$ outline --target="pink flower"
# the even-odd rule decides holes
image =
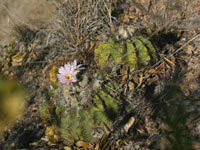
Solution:
[[[71,63],[71,67],[75,70],[74,71],[78,73],[79,72],[81,72],[79,71],[86,68],[82,67],[81,68],[82,64],[77,65],[77,61],[75,59],[74,62]]]
[[[59,68],[58,72],[60,73],[58,74],[57,75],[57,76],[60,82],[64,84],[68,84],[66,85],[72,84],[72,82],[76,82],[77,81],[77,77],[76,76],[78,72],[80,72],[81,69],[84,69],[84,67],[80,67],[83,65],[79,64],[81,65],[77,65],[77,61],[75,59],[74,62],[65,64],[64,66]]]

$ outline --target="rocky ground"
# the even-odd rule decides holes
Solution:
[[[31,0],[29,4],[22,0],[18,0],[14,4],[9,1],[2,1],[0,9],[1,14],[0,34],[2,35],[0,39],[0,73],[5,77],[16,80],[24,86],[27,92],[26,101],[27,106],[23,116],[18,119],[15,124],[10,127],[6,127],[1,134],[0,149],[4,150],[7,149],[63,149],[67,150],[74,149],[97,149],[95,150],[120,149],[128,150],[137,149],[182,149],[199,149],[200,131],[199,107],[200,103],[200,63],[199,6],[200,4],[198,0],[190,1],[181,0],[137,1],[122,0],[102,3],[99,1],[88,1],[92,9],[88,9],[87,2],[79,6],[76,2],[70,1],[67,3],[64,1],[37,1]],[[93,143],[87,142],[82,142],[85,140],[75,140],[72,145],[67,145],[60,132],[53,114],[46,117],[42,117],[40,108],[45,103],[52,104],[54,99],[50,93],[53,86],[60,86],[54,77],[56,70],[64,64],[76,60],[83,64],[86,69],[82,74],[92,80],[97,77],[86,72],[89,70],[99,69],[94,59],[94,49],[98,46],[100,41],[106,40],[111,32],[118,32],[123,25],[125,31],[130,26],[134,26],[134,31],[138,31],[142,34],[147,29],[152,29],[153,33],[158,36],[151,35],[148,37],[156,48],[159,58],[157,64],[149,69],[140,69],[138,74],[129,70],[121,69],[120,71],[128,73],[128,77],[124,75],[120,79],[119,90],[122,94],[121,99],[128,99],[126,105],[130,105],[131,111],[128,113],[123,112],[116,119],[112,125],[108,127],[106,131],[99,135],[99,140]],[[148,81],[150,75],[156,74],[157,79]],[[54,112],[53,108],[48,109],[50,114]],[[105,9],[97,8],[102,4]],[[129,98],[136,100],[128,102]],[[111,74],[116,75],[118,70]],[[114,83],[115,77],[111,77]],[[90,86],[90,80],[86,83]],[[164,69],[161,64],[165,64]],[[150,72],[152,68],[155,72]]]

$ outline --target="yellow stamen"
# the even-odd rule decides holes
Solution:
[[[68,80],[72,81],[72,74],[69,73],[65,75],[65,78]]]

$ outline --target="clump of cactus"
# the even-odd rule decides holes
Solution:
[[[89,71],[84,73],[82,79],[75,84],[69,85],[58,83],[57,85],[57,89],[54,89],[53,104],[56,108],[55,113],[58,116],[55,118],[59,119],[58,124],[61,134],[61,136],[64,140],[67,145],[72,145],[76,141],[80,140],[87,141],[92,143],[96,141],[99,137],[105,133],[106,126],[109,127],[115,119],[119,111],[119,97],[117,93],[110,92],[117,89],[117,83],[113,82],[107,80],[107,74],[103,75],[93,71]],[[41,115],[45,118],[44,110]],[[60,107],[62,111],[56,111],[60,109]],[[100,131],[97,133],[96,131]]]
[[[138,67],[142,67],[150,63],[155,63],[157,59],[156,52],[156,51],[149,40],[146,39],[141,36],[137,37],[139,38],[131,37],[127,39],[119,40],[118,40],[115,38],[111,38],[110,37],[109,42],[102,42],[100,43],[98,48],[96,49],[95,50],[95,60],[97,60],[99,66],[101,67],[105,65],[110,57],[115,64],[120,64],[129,65],[131,69],[132,68]]]
[[[63,84],[59,83],[55,85],[54,94],[52,102],[57,111],[62,108],[62,111],[58,111],[56,113],[58,121],[58,125],[61,133],[61,135],[67,145],[72,145],[76,141],[80,140],[87,141],[93,143],[106,132],[106,127],[111,127],[112,124],[121,110],[120,107],[120,96],[117,91],[118,87],[118,83],[114,79],[108,80],[109,73],[102,74],[97,70],[89,70],[83,73],[80,79],[77,78],[76,83],[74,82],[70,84]],[[99,47],[94,51],[95,59],[100,67],[105,66],[107,62],[110,58],[115,65],[121,64],[126,66],[130,66],[130,70],[137,67],[144,66],[150,63],[155,63],[157,58],[155,49],[153,47],[150,41],[146,39],[139,35],[138,38],[132,37],[120,40],[117,40],[117,38],[110,38],[108,42],[104,42],[100,43]],[[66,71],[71,65],[72,66],[71,70],[75,69],[76,63],[72,64],[72,63],[65,67]],[[66,78],[66,73],[67,73],[64,69],[58,73],[63,74],[62,78]],[[66,79],[70,80],[70,78]]]
[[[94,129],[101,127],[102,130],[105,123],[108,127],[110,124],[116,116],[119,109],[118,108],[118,104],[117,97],[116,95],[115,99],[113,95],[109,95],[108,91],[106,89],[100,89],[96,94],[92,96],[90,100],[88,100],[88,105],[86,105],[82,108],[74,108],[68,113],[63,113],[61,117],[61,127],[60,125],[61,133],[62,137],[64,138],[67,144],[71,145],[74,141],[81,140],[92,142],[96,141],[95,136]],[[111,85],[107,84],[106,85],[109,89],[109,86]]]

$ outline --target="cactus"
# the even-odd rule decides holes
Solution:
[[[64,106],[66,110],[61,112],[60,127],[61,135],[65,141],[69,145],[73,145],[75,141],[81,140],[90,142],[94,143],[99,136],[99,133],[95,132],[97,128],[103,134],[105,125],[108,127],[111,127],[112,123],[120,112],[119,106],[120,100],[119,102],[120,96],[112,91],[117,91],[118,87],[118,83],[114,80],[110,81],[107,80],[108,72],[100,73],[97,71],[96,73],[87,71],[84,75],[83,80],[76,85],[70,86],[63,86],[54,91],[60,95],[54,97],[54,103],[56,107]],[[114,63],[111,64],[120,64],[134,68],[138,67],[143,66],[150,62],[155,63],[156,57],[156,52],[152,45],[150,41],[147,40],[140,36],[138,36],[138,39],[132,37],[128,39],[118,40],[115,38],[110,38],[108,42],[102,42],[97,49],[94,50],[95,57],[100,67],[105,66],[107,61],[110,60]]]
[[[124,50],[127,50],[125,54],[126,55],[123,59],[123,60],[125,63],[126,64],[130,64],[130,67],[133,68],[136,66],[137,61],[135,48],[131,41],[129,40],[127,40],[126,43],[126,49]]]
[[[150,41],[146,39],[141,36],[139,36],[139,38],[145,45],[149,51],[149,55],[151,56],[153,64],[154,62],[155,64],[157,59],[156,52]]]
[[[72,112],[67,114],[63,114],[62,116],[60,129],[62,136],[65,140],[67,144],[72,145],[74,141],[81,140],[83,140],[93,142],[92,132],[93,130],[93,122],[90,118],[88,113],[87,110],[75,110]]]
[[[131,37],[130,39],[124,39],[121,41],[111,38],[110,37],[109,42],[102,42],[96,50],[95,48],[95,60],[97,60],[99,66],[101,67],[105,65],[108,60],[109,56],[113,59],[112,60],[115,64],[119,64],[124,63],[122,64],[128,65],[132,68],[133,68],[137,67],[135,66],[142,67],[150,63],[155,63],[157,58],[156,55],[156,51],[149,40],[146,39],[141,36],[139,36],[137,40],[135,37]]]
[[[75,142],[73,141],[81,140],[88,141],[92,143],[96,141],[96,137],[93,136],[94,132],[94,129],[101,127],[101,129],[105,123],[107,126],[111,125],[112,121],[114,120],[116,116],[118,111],[119,111],[118,106],[117,96],[112,95],[108,94],[108,90],[110,90],[110,88],[116,88],[109,82],[107,82],[105,88],[100,89],[88,100],[88,104],[83,106],[83,107],[72,108],[71,112],[66,112],[62,114],[60,124],[60,129],[62,137],[65,139],[66,144],[71,145]]]
[[[50,107],[48,103],[46,102],[42,102],[44,103],[40,104],[39,109],[41,120],[42,118],[45,122],[49,120],[50,120],[51,116],[50,115]]]

